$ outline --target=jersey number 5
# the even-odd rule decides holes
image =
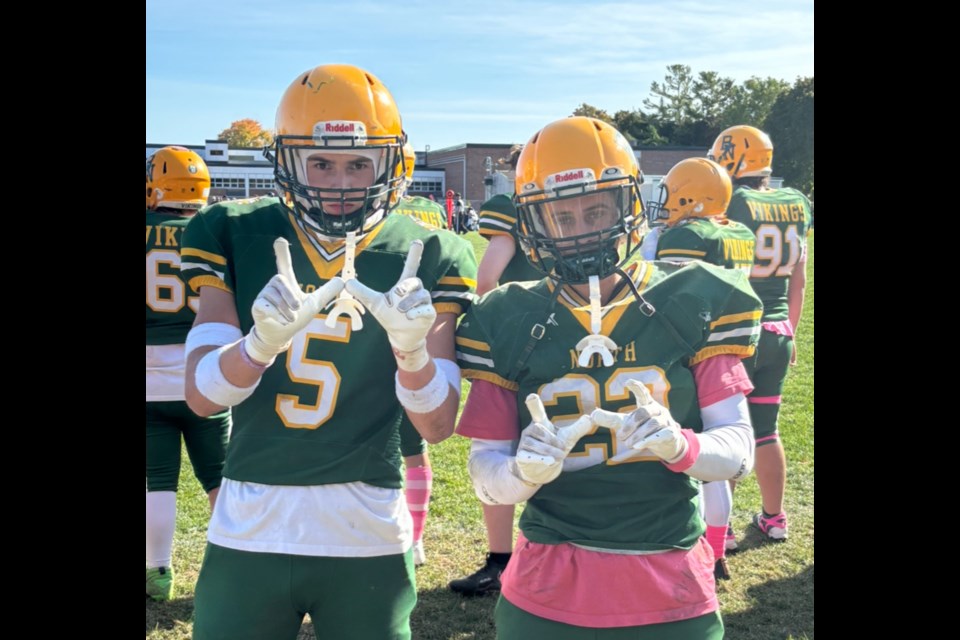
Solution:
[[[306,354],[310,340],[326,340],[338,342],[349,342],[351,328],[348,319],[338,319],[336,326],[332,329],[325,325],[325,315],[318,315],[312,319],[308,325],[293,338],[286,360],[287,374],[292,381],[317,387],[317,395],[315,403],[302,402],[298,395],[280,394],[276,396],[276,411],[286,428],[307,429],[316,429],[330,419],[335,411],[341,378],[334,362],[312,359]]]

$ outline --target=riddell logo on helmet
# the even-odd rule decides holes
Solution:
[[[314,123],[313,136],[315,144],[323,146],[352,146],[365,143],[367,138],[365,124],[360,121],[352,121],[341,120],[337,121],[322,121]]]
[[[575,171],[569,171],[565,173],[557,174],[555,177],[555,182],[558,183],[568,182],[574,180],[582,180],[584,177],[584,172],[583,169]]]
[[[587,167],[570,169],[547,176],[544,182],[544,189],[548,191],[575,189],[582,190],[593,190],[595,187],[596,179],[593,170]]]

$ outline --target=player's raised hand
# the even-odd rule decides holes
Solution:
[[[545,484],[557,478],[562,470],[564,460],[580,438],[593,430],[593,424],[588,416],[582,416],[572,424],[566,427],[557,429],[548,418],[541,398],[536,394],[529,394],[526,399],[526,404],[531,416],[532,422],[522,431],[516,457],[517,467],[522,479],[535,484]]]
[[[422,241],[416,240],[411,243],[402,273],[396,284],[385,293],[374,291],[355,279],[347,281],[345,289],[365,306],[385,330],[396,355],[399,368],[409,371],[419,371],[430,361],[426,349],[426,338],[436,319],[436,311],[433,306],[430,292],[424,289],[422,282],[416,275],[419,268],[423,247]]]
[[[629,380],[625,386],[636,398],[636,409],[630,413],[616,413],[597,408],[591,415],[591,419],[595,425],[606,427],[615,431],[617,439],[629,449],[639,451],[646,450],[667,462],[671,463],[680,459],[686,453],[687,443],[681,432],[681,427],[672,417],[668,409],[659,404],[639,380]]]
[[[311,319],[343,289],[343,281],[337,276],[310,294],[304,294],[300,288],[293,270],[288,240],[277,237],[274,246],[278,273],[270,279],[255,299],[251,312],[255,325],[244,341],[244,347],[251,358],[257,362],[269,364],[275,356],[288,348],[293,337],[309,323]]]

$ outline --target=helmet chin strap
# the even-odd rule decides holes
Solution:
[[[344,236],[331,236],[324,233],[320,225],[312,216],[294,208],[296,214],[313,236],[322,241],[327,242],[339,242],[344,240]],[[362,239],[371,229],[381,222],[386,214],[382,206],[378,206],[372,214],[368,214],[364,220],[364,228],[354,232],[347,232],[356,234],[358,240]],[[302,198],[298,196],[294,196],[296,203],[303,207],[303,209],[320,211],[318,209],[312,209],[309,200]],[[319,213],[316,215],[323,215]]]
[[[357,331],[363,328],[362,315],[366,312],[361,303],[344,289],[335,301],[326,319],[325,323],[328,328],[334,328],[340,316],[346,315],[350,318],[352,330]],[[344,281],[356,279],[355,260],[357,237],[356,232],[347,232],[344,265],[340,275]]]
[[[591,275],[589,279],[591,326],[592,335],[587,336],[577,343],[576,348],[579,354],[578,359],[579,366],[588,367],[593,354],[599,354],[605,367],[613,366],[614,362],[613,352],[618,349],[617,344],[608,337],[600,334],[602,326],[600,282],[598,275]]]

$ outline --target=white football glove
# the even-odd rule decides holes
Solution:
[[[681,427],[672,417],[669,411],[653,399],[645,385],[637,380],[629,380],[625,386],[636,397],[637,409],[628,414],[616,413],[596,408],[591,415],[591,419],[595,425],[606,427],[616,432],[616,438],[629,449],[640,451],[645,449],[668,463],[678,462],[686,453],[688,444],[681,432]]]
[[[531,424],[522,431],[516,456],[516,464],[520,478],[526,482],[543,485],[557,478],[561,472],[565,458],[580,439],[594,430],[590,417],[584,415],[572,424],[566,427],[558,429],[548,419],[542,400],[537,394],[529,394],[525,400],[532,419]]]
[[[436,311],[433,306],[430,292],[424,289],[421,280],[416,277],[424,244],[418,239],[411,243],[402,274],[395,286],[385,293],[375,292],[355,279],[347,281],[345,290],[358,299],[383,327],[394,350],[399,368],[408,371],[419,371],[430,361],[426,346],[426,338],[436,319]]]
[[[343,281],[338,276],[309,294],[302,293],[293,270],[289,242],[283,238],[277,238],[274,243],[278,274],[272,277],[257,296],[252,307],[254,327],[244,338],[243,346],[250,358],[259,363],[271,364],[276,355],[288,349],[292,338],[300,331],[326,306],[340,293],[344,286]]]

